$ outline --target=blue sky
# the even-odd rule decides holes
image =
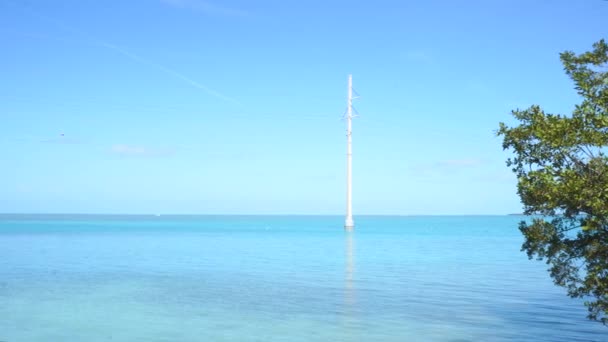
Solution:
[[[122,1],[24,1],[0,0],[0,119],[1,124],[0,212],[267,214],[343,214],[345,205],[345,122],[340,119],[346,107],[346,77],[351,72],[360,97],[355,104],[361,116],[354,121],[354,214],[501,214],[521,212],[514,177],[504,163],[508,156],[495,134],[499,121],[512,122],[509,111],[538,103],[550,112],[568,113],[578,99],[557,57],[563,50],[587,51],[596,40],[608,37],[608,2],[598,0],[542,1],[434,1],[144,0]]]

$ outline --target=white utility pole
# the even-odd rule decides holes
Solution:
[[[352,125],[353,111],[352,104],[353,98],[352,79],[352,75],[348,75],[348,92],[347,123],[347,202],[345,224],[344,226],[345,230],[350,231],[354,228],[354,223],[352,215]]]

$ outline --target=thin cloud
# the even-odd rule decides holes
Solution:
[[[443,177],[456,174],[460,174],[465,171],[478,170],[482,169],[484,163],[481,159],[471,158],[464,158],[460,159],[449,159],[415,165],[410,168],[414,176],[425,178],[423,179],[435,180],[439,177]]]
[[[431,63],[433,62],[433,58],[431,54],[426,51],[422,50],[409,50],[404,53],[403,56],[404,59],[411,62]]]
[[[515,174],[511,172],[505,171],[497,171],[495,172],[486,174],[483,176],[478,178],[478,180],[483,181],[495,183],[507,183],[512,184],[517,182],[517,178]]]
[[[446,160],[440,161],[436,163],[436,166],[448,168],[458,168],[471,167],[480,166],[482,163],[482,161],[478,159],[453,159],[449,160]]]
[[[80,139],[69,137],[64,136],[54,137],[45,137],[26,135],[27,136],[18,137],[11,139],[7,140],[20,143],[33,143],[48,144],[71,145],[76,145],[85,144],[86,142]]]
[[[34,11],[28,8],[22,8],[22,9],[43,20],[65,29],[80,37],[79,40],[61,37],[52,37],[47,35],[33,34],[28,34],[33,37],[68,42],[75,41],[89,45],[97,46],[114,51],[140,64],[152,67],[166,74],[182,81],[193,87],[203,91],[210,95],[219,99],[241,105],[237,100],[223,94],[168,67],[151,61],[114,44],[96,38],[83,30],[77,28],[51,17]],[[199,3],[198,1],[186,0],[160,0],[164,2],[184,3],[184,6],[190,4],[195,4]],[[223,7],[214,6],[208,4],[209,8],[216,8],[217,11]],[[201,5],[207,3],[200,1]]]
[[[118,155],[126,157],[167,157],[172,156],[176,153],[175,149],[169,148],[156,148],[136,145],[120,144],[115,144],[110,149],[112,153]]]
[[[232,102],[241,105],[237,100],[222,94],[182,74],[162,65],[152,62],[124,49],[109,43],[100,41],[97,45],[113,50],[125,56],[138,63],[153,67],[167,74],[183,81],[198,89],[202,90],[210,95],[228,102]]]
[[[49,144],[59,144],[72,145],[83,144],[84,142],[80,140],[71,138],[52,138],[50,139],[46,139],[40,140],[40,143]]]
[[[161,0],[161,2],[174,7],[183,9],[187,9],[192,10],[210,15],[217,16],[217,15],[222,16],[243,17],[250,16],[249,12],[241,9],[237,9],[223,6],[215,4],[211,2],[202,0]]]

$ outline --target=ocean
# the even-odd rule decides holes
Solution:
[[[568,298],[564,289],[554,286],[543,262],[531,260],[520,250],[523,239],[516,226],[523,216],[355,216],[355,232],[345,233],[341,216],[116,216],[94,215],[0,215],[0,342],[75,341],[453,341],[608,341],[608,328],[588,320],[581,300]]]

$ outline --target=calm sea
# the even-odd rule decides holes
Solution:
[[[586,320],[586,310],[580,301],[567,298],[564,290],[553,285],[543,263],[529,260],[520,249],[522,238],[516,226],[520,216],[404,217],[356,217],[356,231],[349,235],[342,230],[342,217],[288,216],[51,216],[0,215],[0,341],[12,342],[57,341],[488,341],[608,341],[608,328]]]

